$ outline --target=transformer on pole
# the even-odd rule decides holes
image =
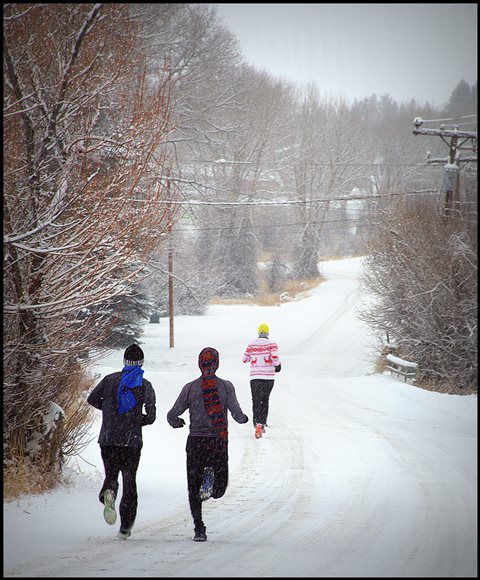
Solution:
[[[443,123],[447,121],[454,121],[454,118],[431,120],[424,120],[420,117],[416,117],[413,122],[415,128],[412,133],[416,135],[439,136],[449,148],[449,157],[432,159],[429,151],[426,156],[427,164],[444,164],[444,172],[441,193],[445,195],[444,218],[448,220],[452,211],[452,203],[454,211],[459,211],[460,201],[460,167],[462,163],[477,162],[477,131],[468,131],[459,128],[470,125],[476,125],[476,121],[456,122],[448,124]],[[424,124],[431,122],[441,122],[439,129],[423,127]],[[468,157],[461,157],[461,150],[468,150],[472,151],[472,155]],[[470,115],[468,116],[460,117],[460,120],[476,117],[476,115]],[[463,146],[468,142],[472,143],[467,146]]]

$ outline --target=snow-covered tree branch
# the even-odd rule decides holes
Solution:
[[[5,184],[4,191],[4,301],[5,439],[23,431],[23,451],[38,414],[52,401],[61,404],[66,375],[82,364],[79,354],[98,345],[101,335],[108,331],[109,322],[99,310],[94,317],[78,317],[82,309],[110,302],[143,276],[145,264],[152,249],[157,247],[176,211],[167,201],[175,196],[175,189],[167,185],[166,175],[171,166],[165,145],[172,128],[171,82],[160,66],[155,81],[146,82],[145,59],[135,42],[135,28],[126,5],[100,4],[40,4],[23,11],[20,4],[5,5],[4,58],[5,100],[4,135]]]

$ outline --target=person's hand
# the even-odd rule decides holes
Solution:
[[[177,424],[172,427],[176,428],[180,428],[184,426],[185,424],[185,422],[183,418],[179,418],[179,420]]]
[[[242,424],[247,423],[249,419],[248,420],[248,416],[244,414],[244,421],[243,419]]]

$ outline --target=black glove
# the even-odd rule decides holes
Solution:
[[[280,363],[276,366],[275,367],[275,372],[277,373],[281,371],[281,363]]]
[[[249,419],[248,420],[248,416],[244,414],[244,420],[240,423],[242,424],[247,423]]]
[[[178,423],[172,427],[175,428],[180,428],[184,426],[185,424],[185,422],[183,418],[179,418]]]

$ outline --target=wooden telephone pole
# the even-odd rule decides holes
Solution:
[[[171,214],[170,216],[168,227],[168,284],[169,308],[169,347],[174,349],[174,300],[173,277],[173,254],[172,231],[173,222]],[[167,171],[167,185],[168,199],[170,200],[171,171]]]
[[[444,177],[441,190],[445,195],[444,220],[451,218],[452,208],[454,204],[453,210],[458,212],[460,208],[460,163],[477,162],[477,131],[471,131],[461,130],[460,127],[467,125],[476,125],[476,121],[462,123],[458,122],[446,125],[442,123],[448,121],[454,121],[454,118],[431,120],[426,120],[418,117],[413,120],[415,128],[412,133],[416,135],[439,136],[449,148],[449,153],[448,157],[434,159],[430,158],[430,153],[427,153],[427,164],[444,164]],[[420,128],[425,124],[430,122],[442,122],[438,129],[430,128]],[[468,157],[461,157],[460,151],[467,149],[472,151],[472,156]],[[477,116],[475,115],[464,116],[459,119],[461,120]],[[471,146],[463,146],[467,141],[471,141]]]
[[[168,273],[169,303],[169,347],[174,349],[174,304],[173,281],[173,250],[171,246],[171,239],[169,239],[168,265]],[[170,224],[169,229],[171,235],[171,226]]]
[[[174,298],[173,275],[173,244],[172,240],[173,214],[172,207],[170,204],[169,221],[167,229],[168,231],[168,292],[169,314],[169,347],[174,349]],[[169,83],[172,83],[171,62],[171,56],[166,56],[164,59],[164,72]],[[167,190],[168,200],[171,201],[171,188],[172,172],[169,168],[166,173],[167,185]]]

